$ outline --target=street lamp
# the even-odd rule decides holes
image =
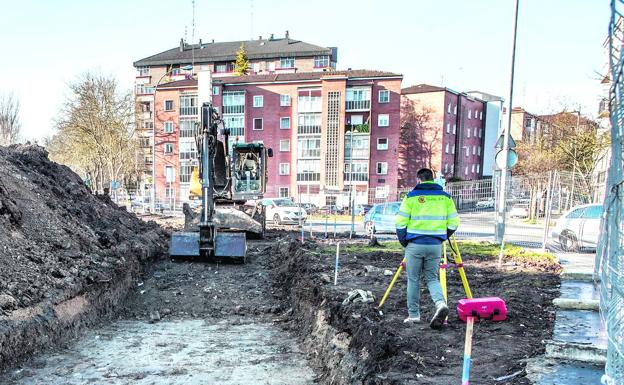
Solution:
[[[182,67],[176,68],[172,68],[168,71],[164,73],[156,83],[154,87],[154,95],[153,99],[154,107],[153,116],[152,139],[152,178],[151,201],[151,212],[154,213],[155,211],[156,187],[156,160],[155,149],[156,133],[155,135],[156,127],[156,96],[157,88],[162,80],[167,76],[171,74],[175,70],[180,69],[185,71],[192,70],[193,66],[191,65],[187,65]]]

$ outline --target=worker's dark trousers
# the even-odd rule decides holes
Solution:
[[[409,317],[420,317],[420,280],[421,272],[424,273],[424,279],[432,299],[435,304],[439,302],[445,302],[438,276],[439,272],[439,264],[441,255],[442,245],[429,245],[409,243],[405,250],[406,264],[406,269],[408,277],[407,290],[407,304]]]

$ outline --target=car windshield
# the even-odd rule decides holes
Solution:
[[[275,205],[281,207],[296,207],[296,206],[292,200],[288,199],[278,199],[274,200]]]

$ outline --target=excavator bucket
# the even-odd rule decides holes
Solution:
[[[202,255],[202,251],[200,248],[200,236],[199,232],[177,232],[172,234],[170,246],[170,257],[209,257],[230,258],[243,262],[246,254],[246,237],[244,232],[217,232],[215,236],[215,242],[213,254]]]

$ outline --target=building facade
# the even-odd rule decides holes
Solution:
[[[273,150],[273,156],[268,163],[267,197],[292,197],[304,203],[346,205],[347,192],[352,189],[357,204],[367,203],[369,195],[378,196],[396,191],[398,180],[398,148],[400,133],[400,103],[401,75],[384,72],[358,70],[350,71],[310,72],[213,78],[211,92],[213,103],[222,115],[226,125],[231,131],[230,141],[247,143],[259,141]],[[198,95],[206,92],[198,88],[198,80],[191,78],[158,85],[155,94],[155,193],[157,201],[187,201],[191,170],[196,166],[196,150],[192,131],[199,118]]]
[[[483,178],[483,165],[484,143],[487,134],[486,129],[495,129],[486,125],[486,102],[470,95],[445,88],[423,84],[401,89],[401,122],[402,126],[401,155],[399,169],[399,178],[401,187],[411,187],[416,181],[416,172],[422,167],[428,167],[446,179],[473,180]]]
[[[182,153],[155,153],[156,141],[160,140],[154,126],[163,119],[168,119],[173,112],[190,114],[177,116],[183,127],[196,118],[195,110],[197,106],[185,105],[194,102],[192,98],[173,98],[174,105],[156,105],[156,89],[162,85],[194,78],[201,71],[210,71],[214,78],[226,78],[234,76],[234,62],[241,45],[245,49],[250,65],[248,73],[252,75],[279,75],[306,72],[318,72],[333,71],[337,58],[337,49],[318,46],[290,38],[287,30],[284,38],[276,38],[272,35],[268,38],[260,37],[256,40],[228,42],[209,42],[205,43],[200,40],[198,44],[188,44],[182,39],[178,47],[139,60],[134,63],[136,70],[135,88],[136,114],[136,126],[141,148],[141,155],[143,159],[143,177],[139,192],[147,200],[156,198],[155,179],[159,176],[154,167],[155,163],[162,164],[169,162],[177,155],[187,157],[186,147],[191,140],[184,136],[180,136],[182,147],[173,149]],[[163,92],[193,93],[189,89],[178,88],[186,83],[179,83],[173,88],[161,88]],[[240,123],[240,118],[234,113],[229,116],[234,124]],[[178,130],[175,135],[186,135],[184,130],[181,134]],[[186,167],[182,173],[186,179]],[[184,167],[185,159],[180,158]],[[237,101],[235,94],[231,100]],[[175,179],[171,174],[169,179]],[[168,124],[167,130],[171,129]]]

